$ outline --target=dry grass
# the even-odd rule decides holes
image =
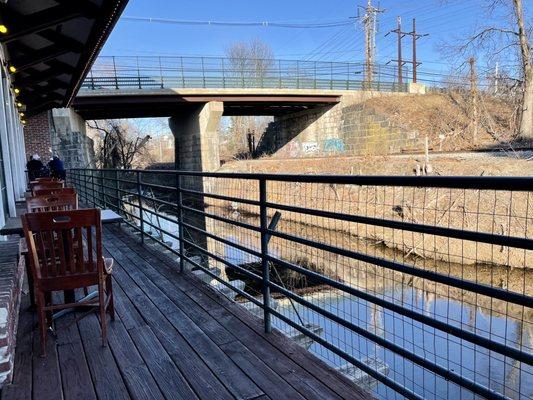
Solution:
[[[472,149],[478,147],[491,146],[500,142],[512,141],[514,139],[515,121],[514,113],[515,109],[513,104],[503,99],[482,95],[479,100],[479,109],[478,140],[476,144],[473,140],[473,128],[471,98],[469,94],[451,92],[444,94],[429,94],[422,96],[415,95],[402,97],[378,97],[368,100],[365,105],[381,115],[385,115],[397,126],[417,131],[421,137],[428,136],[431,148],[447,151]]]

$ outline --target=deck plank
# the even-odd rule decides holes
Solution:
[[[191,273],[179,274],[176,261],[152,247],[141,245],[138,239],[120,227],[104,227],[104,254],[115,258],[113,279],[117,320],[108,323],[109,345],[102,348],[99,318],[93,313],[77,322],[78,313],[71,313],[56,321],[57,340],[49,334],[46,359],[39,358],[39,333],[33,327],[36,314],[26,311],[25,303],[21,306],[15,369],[13,383],[2,388],[1,400],[140,399],[170,399],[174,400],[227,399],[265,400],[270,399],[367,399],[372,398],[321,361],[279,333],[265,334],[260,320],[198,280]]]
[[[188,383],[192,387],[199,397],[207,399],[211,398],[230,399],[235,399],[220,382],[198,355],[174,328],[155,305],[146,297],[142,291],[120,267],[118,262],[114,270],[115,281],[123,288],[125,293],[143,316],[163,346],[165,350],[186,378]]]
[[[183,279],[172,279],[172,284],[168,286],[169,280],[158,278],[153,274],[154,270],[151,264],[143,261],[141,270],[156,283],[165,286],[164,292],[178,304],[183,304],[183,309],[192,318],[200,318],[219,327],[212,333],[202,327],[210,336],[220,334],[229,335],[246,344],[247,348],[243,346],[242,349],[247,352],[248,362],[260,360],[268,360],[270,366],[299,392],[311,398],[341,399],[336,394],[325,386],[319,383],[309,374],[266,342],[259,342],[264,345],[258,345],[257,335],[236,318],[230,319],[223,317],[230,316],[221,305],[213,307],[213,300],[207,297],[201,298],[210,304],[210,314],[187,295],[195,296],[198,292],[194,286],[189,286],[184,290],[180,285]],[[221,321],[234,325],[229,331],[226,326],[221,325]],[[122,248],[127,247],[134,251],[136,247],[128,247],[130,243],[122,242]],[[124,252],[131,258],[133,252]],[[117,246],[113,250],[117,252]],[[146,251],[142,255],[146,257]]]
[[[197,325],[146,276],[132,264],[140,262],[135,259],[130,259],[116,247],[112,246],[114,258],[120,263],[120,265],[164,314],[169,321],[199,355],[232,394],[239,399],[251,399],[264,394],[244,372],[207,336],[202,327]]]
[[[198,399],[198,397],[188,383],[183,375],[176,366],[159,341],[149,326],[143,326],[129,330],[132,338],[154,376],[158,384],[166,399],[171,400],[191,400]]]
[[[234,324],[239,321],[240,325],[233,333],[243,341],[248,337],[242,333],[253,328],[254,332],[252,338],[247,344],[252,351],[258,352],[261,359],[272,359],[272,364],[285,371],[281,375],[291,380],[294,386],[311,398],[344,398],[348,399],[359,398],[368,398],[369,394],[356,386],[350,381],[310,353],[301,349],[298,345],[279,332],[265,334],[263,330],[262,321],[243,308],[239,307],[228,299],[193,277],[186,279],[179,279],[182,275],[178,273],[178,263],[167,255],[148,246],[142,246],[138,240],[131,240],[131,236],[122,230],[118,231],[110,227],[115,237],[122,240],[121,245],[130,249],[146,260],[151,266],[158,265],[158,272],[168,278],[176,287],[182,285],[183,292],[198,301],[202,308],[212,314],[217,321],[230,321]],[[257,346],[258,335],[271,344],[270,351],[264,351],[266,346]],[[280,360],[288,361],[279,355],[285,355],[290,361],[285,365],[279,365]],[[301,380],[302,374],[310,379]],[[296,375],[295,379],[291,379],[292,375]],[[290,373],[297,370],[296,374]],[[217,305],[213,305],[214,299]]]
[[[101,335],[99,323],[95,315],[90,315],[83,319],[78,323],[85,353],[96,392],[99,399],[119,400],[123,400],[131,399],[118,367],[109,348],[110,347],[102,347],[101,342]]]

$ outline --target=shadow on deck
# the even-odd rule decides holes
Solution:
[[[77,322],[73,313],[56,321],[57,338],[48,340],[47,359],[40,358],[38,332],[33,328],[36,321],[34,313],[28,311],[28,297],[24,297],[21,307],[13,383],[2,389],[2,400],[26,399],[240,399],[361,399],[371,397],[346,378],[278,332],[264,335],[261,321],[236,304],[221,296],[190,274],[177,274],[178,265],[166,255],[140,243],[135,237],[118,227],[105,228],[104,252],[115,259],[114,274],[115,307],[118,315],[116,321],[109,324],[109,346],[101,348],[99,323],[96,315],[92,314]]]

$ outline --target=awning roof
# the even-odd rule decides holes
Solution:
[[[7,0],[7,4],[0,3],[0,24],[7,28],[7,32],[0,34],[0,41],[4,46],[7,64],[17,70],[13,74],[15,87],[20,90],[18,100],[26,106],[26,113],[30,115],[52,108],[68,106],[75,95],[90,67],[129,0]]]

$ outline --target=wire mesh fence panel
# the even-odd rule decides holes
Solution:
[[[176,254],[201,279],[262,318],[268,331],[270,323],[358,384],[371,390],[379,398],[470,399],[483,397],[520,399],[533,397],[533,247],[532,178],[447,178],[320,176],[202,173],[175,171],[122,171],[72,170],[71,181],[85,199],[104,199],[103,207],[114,207],[133,216],[128,221],[148,238]],[[118,193],[116,203],[110,193]],[[99,185],[108,191],[94,190]]]

